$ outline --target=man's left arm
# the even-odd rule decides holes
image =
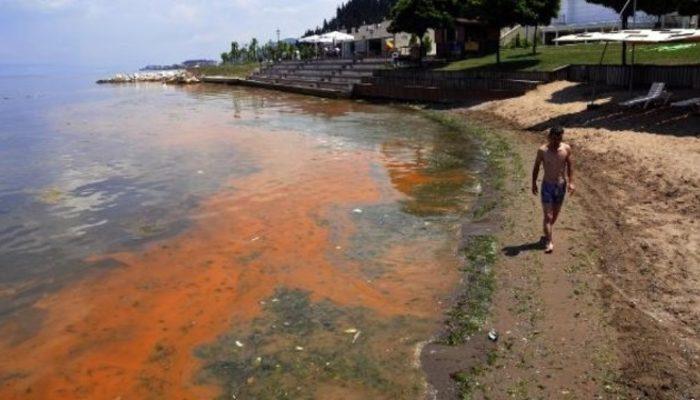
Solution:
[[[569,145],[568,154],[566,160],[567,170],[568,186],[568,190],[570,194],[574,193],[576,189],[574,183],[574,167],[573,156],[571,147]]]

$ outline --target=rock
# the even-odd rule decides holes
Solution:
[[[158,82],[170,84],[193,84],[201,82],[195,75],[185,70],[174,70],[172,71],[166,71],[144,72],[132,74],[116,74],[110,78],[97,80],[97,83],[99,84],[114,83],[112,84],[121,83],[146,82]]]

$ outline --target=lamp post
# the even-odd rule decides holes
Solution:
[[[634,42],[632,45],[632,61],[630,69],[630,75],[629,90],[631,94],[634,86],[634,67],[636,60],[635,61],[636,51],[636,45]],[[633,29],[636,29],[637,3],[637,0],[633,0]]]

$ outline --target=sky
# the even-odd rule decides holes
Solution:
[[[35,64],[101,66],[125,65],[136,67],[152,64],[169,64],[197,58],[219,59],[221,52],[226,51],[233,40],[244,43],[255,37],[262,43],[276,38],[276,30],[280,29],[281,38],[301,36],[305,30],[321,24],[324,18],[331,19],[342,0],[79,0],[0,0],[0,64]]]

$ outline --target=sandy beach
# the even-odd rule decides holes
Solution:
[[[508,188],[509,203],[518,207],[504,207],[503,254],[496,269],[498,283],[491,322],[504,336],[495,355],[489,357],[489,366],[477,378],[476,392],[488,398],[643,398],[666,399],[692,398],[700,393],[700,335],[700,307],[698,300],[700,277],[700,228],[697,223],[700,212],[700,117],[667,108],[624,110],[614,104],[627,96],[627,92],[608,92],[597,95],[598,109],[587,111],[589,88],[569,82],[554,82],[516,98],[495,101],[450,111],[471,120],[480,119],[498,126],[502,135],[512,143],[514,155],[522,159],[522,168]],[[530,172],[538,143],[544,143],[546,129],[559,124],[567,129],[564,139],[572,145],[575,156],[577,193],[570,198],[554,234],[558,236],[558,247],[553,256],[543,255],[536,244],[541,232],[540,201],[529,193]]]

